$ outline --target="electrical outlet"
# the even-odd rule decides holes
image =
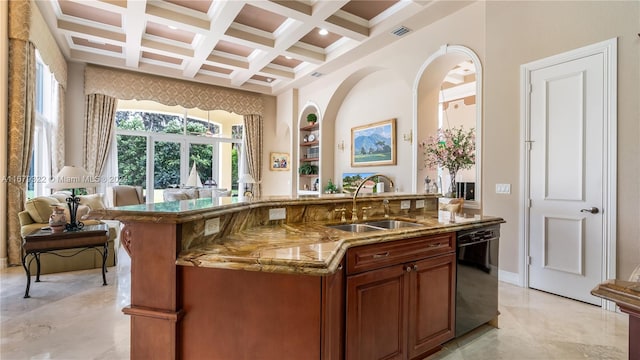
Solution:
[[[411,205],[411,200],[404,200],[402,201],[401,202],[401,210],[403,210],[410,209]]]
[[[220,218],[212,218],[214,219],[209,219],[205,221],[205,233],[204,231],[205,236],[206,236],[218,233],[220,230]]]
[[[510,184],[496,184],[496,194],[510,194]]]
[[[416,209],[420,209],[425,207],[425,200],[416,200]]]
[[[269,220],[281,220],[286,218],[286,208],[272,208],[274,209],[269,209]]]

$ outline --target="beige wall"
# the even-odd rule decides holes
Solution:
[[[7,174],[7,151],[8,109],[8,30],[7,26],[0,26],[0,83],[3,84],[0,88],[0,100],[2,105],[0,107],[0,176],[4,178]],[[7,241],[6,237],[7,211],[7,197],[6,199],[7,183],[4,181],[0,181],[0,268],[7,267]],[[8,24],[8,2],[1,1],[0,4],[0,24]]]
[[[297,142],[296,132],[292,130],[292,126],[298,110],[297,104],[294,100],[297,94],[297,90],[293,89],[288,91],[275,99],[274,104],[274,110],[277,114],[274,122],[265,121],[264,128],[264,139],[263,141],[264,153],[263,163],[264,161],[262,187],[263,194],[274,195],[289,195],[294,192],[296,178],[292,175],[297,173],[297,167],[294,161],[297,157],[297,148],[292,145]],[[269,157],[271,152],[277,152],[288,153],[290,157],[290,170],[286,171],[273,171],[269,170],[270,159]]]
[[[484,182],[484,213],[503,215],[508,222],[505,226],[502,238],[500,259],[502,268],[512,272],[518,272],[519,235],[518,228],[520,217],[518,195],[520,190],[519,135],[520,130],[519,99],[519,65],[618,36],[618,205],[617,212],[618,278],[626,279],[636,265],[640,263],[639,192],[638,145],[639,129],[640,69],[639,42],[637,34],[640,23],[640,1],[566,2],[497,2],[487,2],[486,21],[487,33],[485,71],[485,95]],[[512,195],[497,195],[490,188],[496,183],[511,183]]]
[[[387,174],[399,174],[405,162],[399,159],[410,159],[412,152],[410,143],[402,140],[404,134],[408,134],[411,130],[411,93],[405,82],[400,79],[394,71],[388,70],[381,70],[368,75],[357,83],[343,100],[335,120],[335,142],[345,142],[345,151],[339,151],[335,145],[334,168],[334,183],[341,187],[342,174],[346,172],[373,172]],[[352,146],[351,128],[386,120],[396,118],[396,149],[397,165],[362,167],[351,167],[351,161]],[[412,180],[410,176],[393,176],[396,188],[400,191],[411,191]],[[327,184],[325,179],[323,186]]]
[[[327,145],[323,142],[323,148],[335,148],[335,143],[347,138],[350,128],[362,123],[392,117],[398,117],[398,142],[402,152],[402,133],[412,128],[412,91],[414,82],[424,62],[444,44],[464,45],[474,51],[480,59],[484,69],[483,101],[482,205],[484,214],[500,216],[507,221],[502,228],[500,263],[501,270],[514,275],[522,270],[519,263],[520,247],[520,150],[519,69],[521,64],[615,37],[619,37],[618,48],[618,240],[618,278],[625,279],[640,261],[639,221],[640,197],[638,147],[640,108],[640,74],[637,30],[640,24],[640,3],[636,1],[568,2],[492,2],[475,3],[356,62],[324,76],[308,86],[299,89],[298,103],[315,102],[325,114],[324,122],[335,123],[335,142]],[[412,155],[403,152],[397,166],[376,169],[395,177],[405,188],[408,175],[414,173]],[[345,155],[335,151],[333,164],[328,164],[337,173],[342,171],[346,163]],[[511,195],[495,195],[495,183],[511,183]],[[387,85],[394,89],[381,104],[377,104]],[[350,148],[350,136],[344,145]]]

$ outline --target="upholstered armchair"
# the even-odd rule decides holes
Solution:
[[[107,198],[111,206],[115,207],[119,206],[136,205],[145,203],[145,199],[143,195],[143,190],[141,186],[118,185],[119,186],[115,186],[107,188]]]
[[[21,233],[23,237],[32,232],[48,225],[49,218],[53,212],[53,206],[65,208],[66,218],[70,218],[66,200],[72,193],[63,191],[47,196],[41,196],[28,200],[25,205],[25,210],[17,214],[21,227]],[[77,249],[56,251],[64,257],[60,257],[50,254],[42,254],[42,265],[41,274],[97,268],[102,267],[102,257],[95,251],[84,251],[70,258],[71,254],[77,253]],[[80,195],[80,202],[77,213],[77,218],[87,225],[97,224],[102,222],[97,220],[87,220],[82,218],[91,210],[104,208],[102,194]],[[115,266],[115,242],[117,238],[117,229],[112,223],[106,222],[109,226],[108,252],[107,266]],[[35,273],[34,267],[31,272]]]

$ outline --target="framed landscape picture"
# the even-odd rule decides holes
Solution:
[[[272,152],[270,154],[270,170],[275,171],[288,171],[290,168],[290,161],[288,153]]]
[[[396,165],[396,118],[362,126],[351,128],[351,142],[352,146],[351,153],[351,166],[355,167],[360,166]]]

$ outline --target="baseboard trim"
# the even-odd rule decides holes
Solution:
[[[8,258],[4,257],[6,258],[0,258],[0,269],[4,269],[8,267]]]
[[[499,281],[501,281],[512,284],[517,286],[521,286],[520,281],[520,276],[518,273],[510,272],[504,270],[500,270],[499,269],[498,274]]]

